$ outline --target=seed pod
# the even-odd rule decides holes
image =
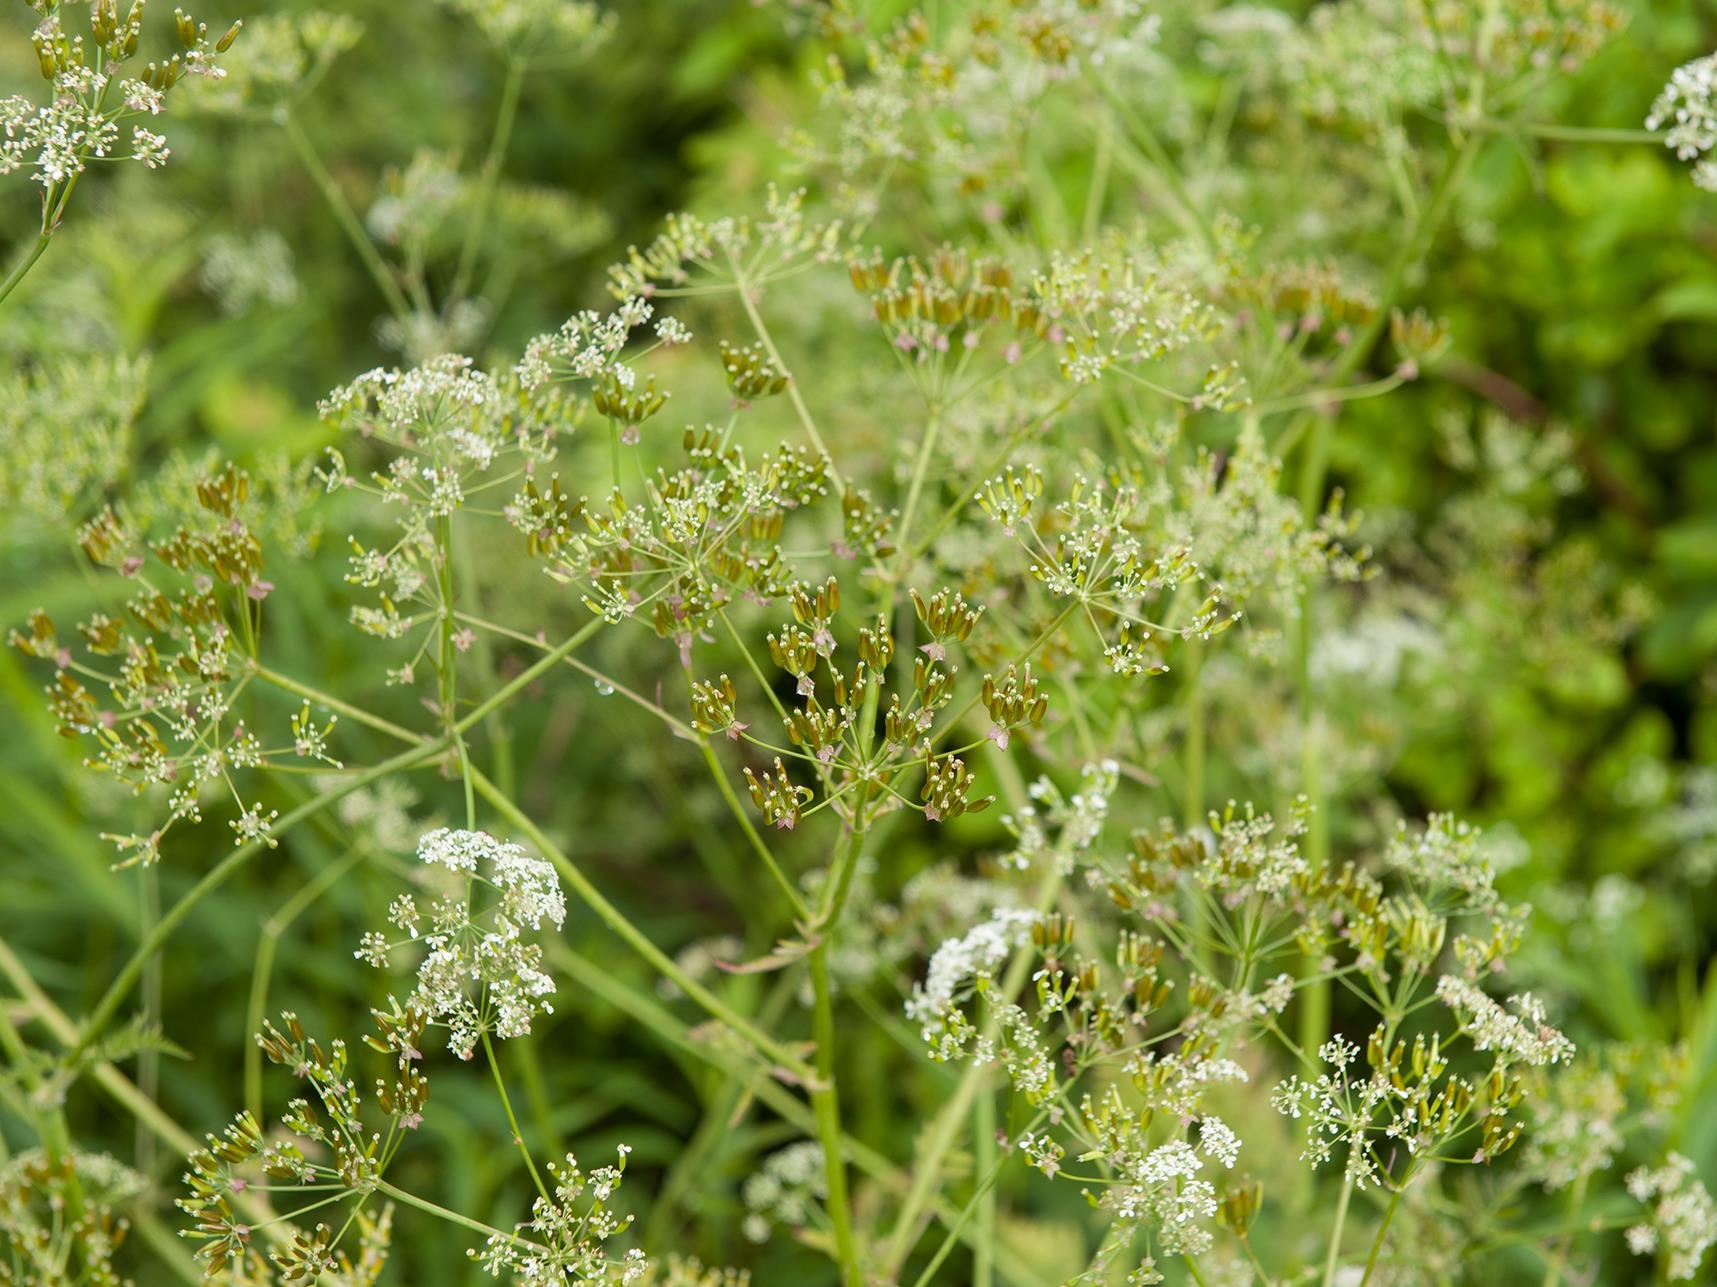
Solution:
[[[897,511],[883,511],[872,499],[868,493],[860,489],[849,488],[842,495],[843,526],[845,539],[850,551],[836,551],[845,554],[858,553],[878,557],[887,557],[895,552],[895,547],[886,541]]]
[[[770,771],[760,779],[748,766],[743,770],[753,802],[762,810],[766,822],[780,829],[793,830],[801,815],[802,805],[813,797],[813,793],[807,788],[794,784],[788,776],[781,760],[777,756]]]
[[[798,695],[809,697],[816,691],[812,675],[820,656],[815,637],[800,626],[787,626],[778,633],[772,633],[765,637],[771,657],[779,668],[798,679]]]
[[[106,48],[118,27],[118,16],[115,0],[96,0],[91,6],[90,22],[91,31],[96,43]]]
[[[926,820],[946,821],[967,812],[981,812],[994,802],[993,795],[974,801],[967,800],[973,780],[965,763],[954,755],[940,759],[926,755],[926,779],[921,792]]]
[[[1232,1190],[1223,1198],[1218,1214],[1220,1221],[1238,1236],[1245,1237],[1262,1206],[1262,1186],[1260,1182],[1252,1180]]]
[[[859,635],[859,654],[862,662],[878,673],[886,673],[893,657],[895,642],[892,632],[888,629],[887,618],[879,614],[874,628],[861,628]]]
[[[990,480],[977,500],[986,514],[1003,525],[1004,532],[1011,535],[1016,527],[1029,515],[1037,498],[1043,490],[1043,477],[1035,468],[1027,467],[1023,474],[1017,472],[1010,466],[1001,478]]]
[[[629,384],[611,371],[592,391],[592,401],[598,412],[616,423],[632,426],[639,425],[659,411],[669,395],[656,389],[654,375],[649,376],[641,387],[634,382]]]
[[[64,58],[63,37],[57,41],[49,40],[39,31],[33,35],[33,47],[37,56],[39,69],[44,80],[52,81],[62,69]]]
[[[725,378],[730,389],[741,402],[780,394],[788,387],[789,376],[758,342],[738,348],[724,340],[720,344],[720,356]]]
[[[735,688],[729,677],[724,672],[715,683],[704,680],[694,682],[692,689],[693,728],[705,733],[725,733],[730,740],[736,740],[745,726],[737,721],[736,714],[737,697]]]
[[[814,592],[802,583],[794,585],[790,591],[792,609],[796,620],[802,624],[826,627],[838,612],[840,605],[840,589],[837,579],[831,576],[824,584]]]
[[[1031,932],[1032,942],[1041,950],[1051,953],[1064,949],[1072,944],[1077,922],[1077,918],[1054,912],[1033,922]]]
[[[803,747],[815,753],[819,760],[826,763],[833,759],[848,723],[844,712],[838,709],[824,709],[813,705],[809,709],[791,712],[785,722],[787,735],[794,745]]]
[[[1039,695],[1037,681],[1033,678],[1029,662],[1022,669],[1011,664],[999,682],[988,674],[984,677],[981,699],[991,716],[993,727],[990,735],[1000,749],[1007,749],[1010,732],[1016,727],[1040,724],[1047,710],[1047,696]]]
[[[965,641],[984,610],[981,606],[969,607],[959,592],[945,589],[938,591],[927,603],[915,588],[909,593],[920,621],[927,627],[934,641],[939,644],[950,640]]]

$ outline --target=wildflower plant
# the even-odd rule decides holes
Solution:
[[[487,1042],[490,1031],[501,1039],[528,1035],[535,1012],[552,1013],[554,982],[542,969],[541,947],[522,940],[525,934],[563,926],[566,906],[552,865],[483,833],[442,829],[424,835],[417,852],[424,864],[445,867],[463,880],[465,886],[432,903],[426,918],[411,894],[402,895],[389,905],[389,924],[414,943],[422,932],[426,954],[418,968],[418,987],[409,1001],[432,1023],[447,1026],[449,1050],[462,1059],[470,1059],[479,1040]],[[355,955],[373,966],[384,968],[397,945],[382,931],[367,933]],[[473,886],[480,882],[492,892],[494,908],[477,908]]]
[[[1500,168],[1661,140],[1710,187],[1710,59],[1673,70],[1643,131],[1562,123],[1572,77],[1628,38],[1625,7],[1600,0],[1250,5],[984,0],[875,17],[844,1],[775,5],[747,122],[716,138],[748,161],[681,211],[633,225],[604,273],[561,272],[610,232],[580,188],[511,178],[513,139],[622,62],[650,44],[649,15],[543,0],[454,0],[409,16],[410,38],[462,42],[438,111],[498,80],[471,159],[450,129],[402,137],[413,99],[390,105],[384,149],[331,167],[317,145],[319,103],[385,72],[404,18],[379,11],[265,15],[222,36],[178,14],[179,54],[136,71],[143,11],[94,2],[87,36],[42,0],[33,41],[50,98],[0,100],[0,171],[33,169],[45,215],[0,298],[34,265],[89,162],[127,153],[123,125],[184,101],[210,143],[270,146],[329,218],[368,356],[323,379],[316,346],[295,343],[282,388],[314,369],[323,395],[258,451],[219,381],[191,381],[200,339],[165,327],[154,365],[130,341],[170,302],[263,337],[318,309],[316,251],[289,207],[215,222],[158,297],[115,303],[111,341],[21,359],[0,418],[0,541],[46,567],[75,544],[78,570],[19,586],[6,691],[37,687],[81,765],[44,753],[56,790],[20,790],[18,816],[78,815],[53,833],[57,885],[98,888],[124,963],[92,991],[27,927],[0,926],[0,1281],[110,1283],[183,1259],[161,1223],[162,1156],[183,1156],[178,1229],[206,1282],[506,1281],[738,1287],[760,1283],[1398,1283],[1700,1278],[1717,1235],[1704,1108],[1712,1008],[1692,961],[1701,915],[1660,872],[1666,914],[1612,955],[1568,947],[1598,923],[1621,944],[1648,897],[1617,873],[1588,887],[1533,846],[1577,851],[1581,815],[1546,817],[1617,757],[1615,829],[1593,842],[1707,868],[1703,777],[1666,763],[1709,731],[1680,704],[1576,732],[1589,675],[1628,685],[1659,637],[1656,604],[1615,570],[1608,540],[1560,537],[1585,488],[1627,492],[1591,442],[1469,354],[1475,321],[1438,256],[1485,251]],[[250,955],[241,1050],[222,1080],[223,988]],[[1524,705],[1547,731],[1504,753],[1474,731]],[[174,416],[217,426],[220,452],[167,452]],[[116,1112],[137,1122],[134,1167],[104,1154]],[[192,1023],[173,971],[202,945]],[[129,153],[153,167],[167,145],[141,124]],[[369,1014],[363,1045],[313,1035]],[[179,1125],[224,1093],[225,1127]]]
[[[0,301],[4,301],[40,257],[60,226],[71,194],[93,161],[133,160],[152,170],[164,166],[172,153],[167,138],[151,127],[182,80],[199,77],[217,79],[224,74],[220,59],[237,40],[241,22],[215,33],[179,8],[174,11],[175,52],[150,59],[140,67],[128,66],[142,56],[145,5],[134,3],[122,12],[117,0],[99,0],[89,6],[87,35],[80,19],[57,0],[30,0],[37,24],[30,38],[46,89],[45,101],[16,94],[0,101],[0,177],[23,171],[42,188],[40,230],[35,242],[0,282]]]

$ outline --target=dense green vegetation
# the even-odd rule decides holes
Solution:
[[[0,31],[0,618],[15,644],[0,654],[0,1282],[455,1282],[855,1283],[1620,1283],[1709,1277],[1717,1161],[1717,79],[1717,16],[1697,0],[1375,0],[1239,5],[1091,0],[657,0],[611,7],[537,0],[197,12],[13,0]]]

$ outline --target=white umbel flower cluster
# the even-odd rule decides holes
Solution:
[[[925,981],[916,987],[905,1008],[908,1018],[918,1021],[930,1021],[944,1015],[952,1005],[961,986],[973,978],[988,978],[1029,935],[1039,916],[1031,910],[1001,908],[992,913],[990,919],[976,926],[963,936],[946,940],[931,957]]]
[[[84,172],[92,160],[133,159],[154,170],[164,164],[170,155],[165,137],[137,125],[131,126],[129,143],[122,139],[121,121],[133,115],[156,116],[162,109],[162,95],[139,80],[121,81],[114,105],[105,107],[109,78],[86,67],[77,67],[54,76],[52,101],[41,106],[20,95],[0,99],[0,176],[29,168],[32,180],[48,188]]]
[[[743,1186],[742,1194],[748,1213],[741,1226],[748,1240],[761,1244],[768,1240],[775,1225],[801,1230],[812,1223],[812,1210],[827,1197],[824,1151],[818,1142],[807,1140],[792,1144],[770,1155],[759,1170],[749,1176]]]
[[[567,1153],[564,1164],[546,1163],[552,1185],[552,1196],[539,1196],[533,1204],[531,1221],[517,1226],[516,1236],[492,1235],[482,1249],[469,1252],[481,1269],[496,1278],[506,1271],[520,1287],[561,1287],[569,1283],[634,1284],[642,1281],[651,1268],[644,1252],[632,1247],[617,1260],[610,1258],[607,1242],[631,1226],[634,1217],[616,1213],[610,1205],[622,1186],[630,1145],[620,1144],[615,1163],[584,1172],[574,1155]]]
[[[1111,759],[1084,764],[1079,789],[1067,796],[1047,777],[1038,778],[1028,789],[1029,803],[1001,820],[1017,841],[1012,851],[998,859],[1007,868],[1024,871],[1047,862],[1064,875],[1070,875],[1100,839],[1119,780],[1119,764]]]
[[[1127,1183],[1113,1187],[1101,1200],[1121,1220],[1154,1228],[1163,1250],[1172,1255],[1201,1253],[1211,1247],[1213,1235],[1209,1222],[1215,1217],[1218,1205],[1214,1185],[1196,1177],[1204,1165],[1191,1144],[1183,1140],[1172,1140],[1151,1151],[1128,1168]]]
[[[1717,148],[1717,52],[1685,64],[1676,70],[1655,101],[1645,122],[1647,129],[1664,132],[1664,141],[1682,161],[1695,161],[1692,174],[1695,184],[1706,190],[1717,191],[1717,160],[1712,154]]]
[[[1271,1106],[1286,1118],[1307,1120],[1307,1139],[1300,1157],[1315,1169],[1330,1161],[1339,1149],[1345,1152],[1345,1177],[1362,1190],[1379,1181],[1369,1141],[1381,1112],[1387,1112],[1395,1095],[1389,1079],[1354,1068],[1361,1051],[1338,1034],[1318,1048],[1318,1060],[1331,1068],[1309,1083],[1296,1075],[1278,1083],[1271,1093]],[[1418,1148],[1414,1136],[1390,1129],[1390,1135],[1399,1135],[1410,1150]]]
[[[588,309],[569,318],[557,331],[532,338],[515,371],[526,389],[539,388],[557,377],[593,381],[611,375],[630,386],[632,370],[622,364],[619,357],[634,329],[643,326],[653,315],[653,307],[643,298],[631,297],[607,316]],[[672,324],[659,329],[662,343],[682,343],[683,326]]]
[[[1160,1056],[1153,1049],[1136,1054],[1127,1065],[1127,1070],[1136,1087],[1140,1087],[1144,1105],[1155,1112],[1187,1119],[1203,1116],[1203,1096],[1210,1088],[1248,1083],[1250,1078],[1244,1068],[1233,1059],[1222,1057],[1213,1058],[1197,1055],[1188,1058],[1178,1051]]]
[[[486,1033],[505,1039],[529,1034],[535,1013],[552,1013],[553,979],[542,970],[542,946],[526,940],[525,934],[563,925],[567,908],[553,865],[484,832],[441,828],[422,836],[417,855],[426,865],[445,868],[466,881],[461,896],[437,900],[427,912],[429,932],[421,936],[429,951],[419,965],[414,1003],[449,1030],[448,1047],[462,1059],[469,1059]],[[414,898],[403,894],[390,905],[389,921],[415,941],[424,918]],[[367,933],[355,955],[376,967],[386,966],[394,944],[382,933]],[[478,896],[479,886],[493,891],[485,907]]]
[[[1435,995],[1457,1013],[1466,1027],[1475,1051],[1496,1051],[1502,1059],[1538,1066],[1572,1061],[1575,1051],[1574,1042],[1547,1023],[1545,1007],[1528,992],[1509,998],[1506,1009],[1471,982],[1452,975],[1441,976]]]
[[[487,469],[506,441],[506,427],[496,406],[497,394],[494,379],[463,356],[447,354],[410,370],[375,368],[332,392],[318,406],[325,420],[346,422],[366,436],[376,434],[386,439],[444,439],[450,456],[469,466]]]
[[[1423,886],[1451,888],[1469,895],[1478,906],[1491,906],[1497,901],[1492,885],[1494,873],[1480,846],[1481,831],[1447,813],[1435,813],[1428,817],[1423,831],[1410,831],[1405,821],[1400,822],[1385,851],[1384,864]]]
[[[1651,1207],[1651,1221],[1630,1227],[1626,1236],[1630,1250],[1637,1255],[1655,1255],[1661,1250],[1666,1256],[1668,1277],[1673,1280],[1694,1280],[1707,1250],[1717,1241],[1717,1203],[1696,1174],[1694,1163],[1683,1155],[1671,1152],[1662,1167],[1654,1169],[1642,1167],[1630,1173],[1626,1182],[1630,1196]]]
[[[444,866],[453,871],[465,874],[477,873],[480,860],[494,860],[506,846],[484,832],[439,828],[426,834],[420,839],[417,850],[418,858],[427,864]]]

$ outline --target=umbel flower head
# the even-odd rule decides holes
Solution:
[[[1717,149],[1717,53],[1684,64],[1674,72],[1654,103],[1646,120],[1647,129],[1664,130],[1664,143],[1673,149],[1681,160],[1694,161],[1693,178],[1696,186],[1717,192],[1717,159],[1712,155]]]
[[[422,836],[417,855],[428,866],[446,868],[460,879],[455,891],[431,904],[423,940],[429,951],[418,967],[417,989],[410,1003],[449,1029],[448,1048],[462,1059],[471,1059],[478,1042],[489,1032],[502,1039],[529,1034],[536,1012],[551,1013],[555,982],[541,969],[541,945],[526,940],[526,933],[540,931],[546,922],[559,930],[565,919],[565,900],[552,865],[484,832],[441,828]],[[426,921],[413,896],[403,894],[389,906],[389,921],[414,941]],[[375,966],[385,966],[393,949],[402,945],[379,932],[366,934],[355,956]]]

